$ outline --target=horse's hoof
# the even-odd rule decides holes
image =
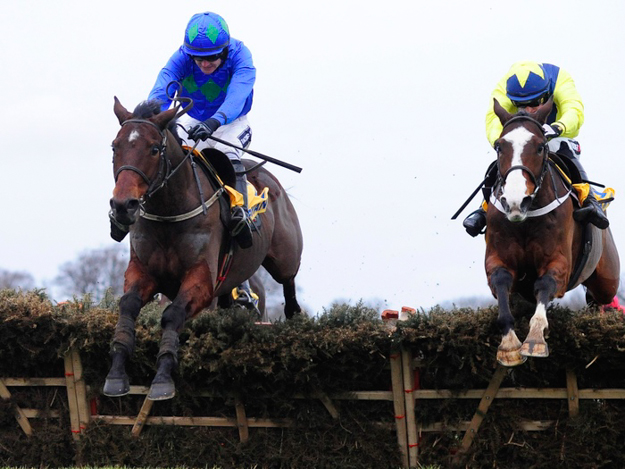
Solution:
[[[175,386],[173,382],[165,382],[161,383],[152,383],[147,398],[154,401],[172,399],[175,395]]]
[[[548,357],[549,355],[548,345],[544,342],[540,342],[526,341],[522,345],[520,351],[521,355],[528,357],[528,356],[542,358]]]
[[[111,397],[120,397],[128,394],[130,390],[129,379],[126,377],[122,378],[106,378],[102,393],[106,396]]]
[[[510,367],[518,366],[522,364],[528,359],[519,353],[519,350],[515,350],[507,351],[498,350],[497,355],[497,362],[503,366]]]

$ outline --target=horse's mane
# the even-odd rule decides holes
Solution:
[[[143,119],[147,119],[156,115],[160,113],[163,102],[154,98],[153,100],[147,100],[140,103],[136,106],[133,112],[134,117]],[[173,119],[167,126],[168,130],[174,135],[179,144],[183,143],[182,142],[178,134],[177,127],[177,119]]]

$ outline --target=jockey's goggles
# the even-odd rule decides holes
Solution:
[[[547,101],[546,100],[547,95],[545,94],[544,94],[538,97],[534,98],[530,100],[520,100],[522,101],[516,100],[511,100],[514,105],[518,108],[529,107],[537,107]]]
[[[220,54],[216,54],[207,56],[191,56],[194,61],[198,63],[200,63],[203,61],[214,62],[222,58],[222,53],[218,53]]]

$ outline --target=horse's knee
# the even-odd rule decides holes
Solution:
[[[534,284],[534,294],[537,300],[545,305],[553,299],[557,290],[557,281],[553,276],[549,275],[545,275],[536,280]]]
[[[131,291],[125,294],[121,297],[119,305],[120,315],[129,315],[134,321],[137,318],[143,303],[142,299],[138,293]]]
[[[498,268],[491,274],[490,279],[491,288],[495,293],[498,298],[501,292],[508,292],[511,290],[513,282],[513,277],[510,271],[504,268]]]
[[[174,302],[169,305],[164,311],[161,318],[161,326],[163,330],[169,329],[177,331],[181,329],[184,324],[186,316],[185,308],[179,305]]]

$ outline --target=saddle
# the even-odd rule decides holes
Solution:
[[[220,218],[225,227],[229,226],[232,210],[235,206],[243,206],[244,202],[243,195],[235,189],[236,175],[232,164],[227,156],[222,152],[213,148],[207,148],[199,152],[194,149],[194,158],[199,164],[211,183],[214,189],[224,188],[224,192],[219,199],[220,205]],[[268,193],[269,188],[265,187],[259,195],[254,187],[248,180],[247,184],[248,196],[248,208],[252,222],[252,230],[256,231],[260,230],[261,219],[258,215],[266,211],[269,200]],[[191,148],[185,146],[184,148],[189,152]]]

